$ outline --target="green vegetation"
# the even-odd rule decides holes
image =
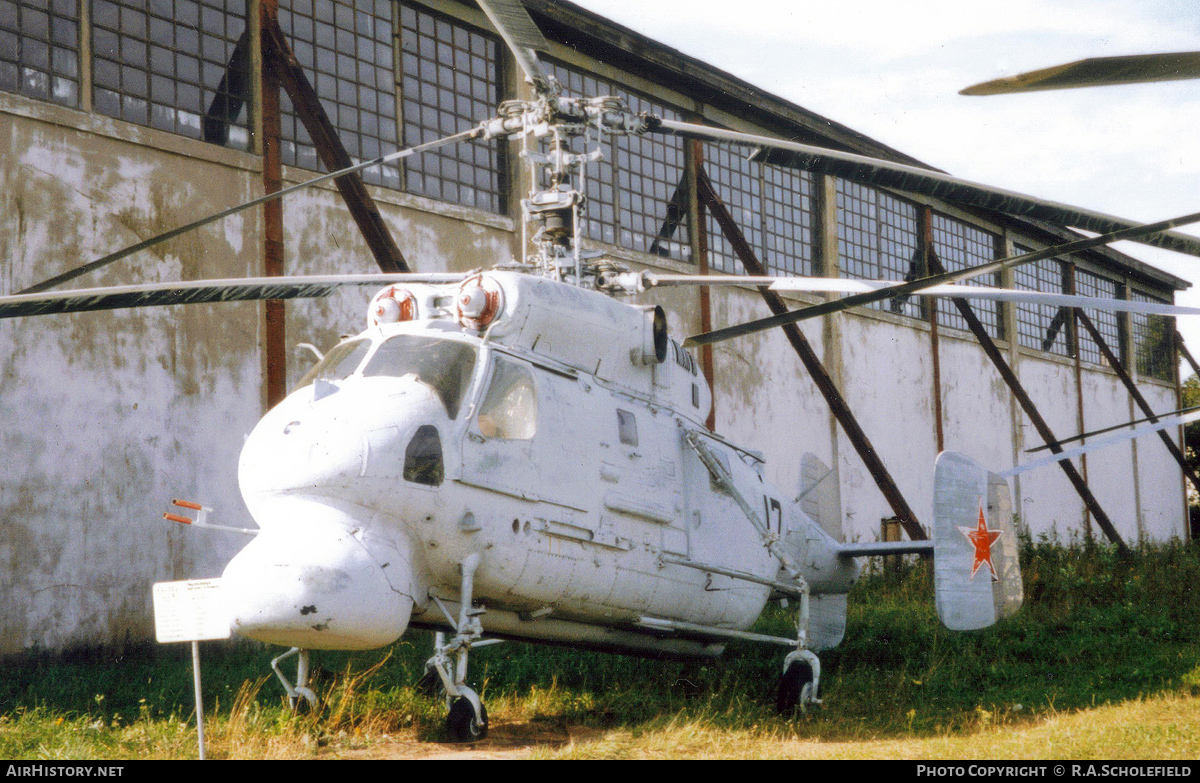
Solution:
[[[772,700],[783,651],[756,645],[735,645],[717,662],[670,662],[510,643],[483,649],[472,655],[472,681],[484,691],[495,736],[523,745],[542,744],[537,756],[945,756],[1122,755],[1196,757],[1200,746],[1200,550],[1179,545],[1143,549],[1127,560],[1102,546],[1071,550],[1044,541],[1023,546],[1027,606],[1017,616],[985,631],[957,635],[940,627],[933,610],[931,576],[923,563],[911,566],[897,579],[871,574],[853,590],[847,637],[839,648],[822,654],[822,709],[788,721],[775,715]],[[322,711],[293,717],[283,704],[279,684],[266,678],[274,651],[247,644],[203,645],[209,757],[300,757],[386,753],[441,746],[443,709],[440,700],[415,689],[431,644],[426,635],[410,634],[389,650],[355,655],[317,654],[313,659],[328,671]],[[118,658],[100,651],[65,658],[31,654],[11,663],[0,685],[0,758],[194,758],[190,657],[186,644],[131,650]],[[759,622],[759,631],[790,636],[794,612],[772,608]]]

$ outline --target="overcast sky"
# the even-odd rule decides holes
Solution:
[[[1200,1],[1183,0],[1008,0],[1004,4],[938,0],[911,2],[775,0],[573,0],[580,5],[913,156],[953,175],[1145,222],[1200,211],[1200,80],[984,97],[961,97],[957,91],[974,83],[1086,57],[1200,50]],[[1200,259],[1123,242],[1121,250],[1200,285]],[[1181,317],[1179,325],[1193,354],[1200,354],[1200,316]],[[1200,289],[1179,295],[1178,303],[1200,306]]]

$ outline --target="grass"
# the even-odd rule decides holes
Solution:
[[[1070,550],[1042,540],[1022,547],[1027,605],[1018,615],[985,631],[961,634],[947,631],[936,621],[929,570],[919,563],[894,579],[871,573],[853,591],[846,640],[822,656],[822,708],[810,715],[785,720],[774,713],[773,694],[783,652],[758,645],[734,645],[715,663],[663,661],[517,644],[481,649],[472,655],[472,680],[487,700],[494,736],[507,736],[540,757],[901,757],[905,758],[1034,757],[1198,757],[1200,742],[1200,550],[1179,545],[1141,549],[1128,559],[1100,545]],[[427,636],[413,633],[387,650],[355,655],[320,654],[313,657],[328,672],[322,711],[314,715],[291,715],[276,682],[266,679],[273,650],[249,644],[203,644],[208,756],[232,758],[288,758],[426,751],[442,740],[442,701],[414,689],[432,644]],[[11,663],[0,685],[0,758],[191,758],[196,754],[189,647],[183,644],[128,650],[119,658],[100,650],[55,656],[31,653]],[[756,630],[790,635],[793,612],[771,609]]]

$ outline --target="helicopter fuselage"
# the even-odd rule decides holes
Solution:
[[[781,566],[733,495],[752,501],[762,524],[787,547],[815,594],[845,594],[858,576],[855,563],[837,557],[835,544],[791,499],[764,479],[762,458],[705,430],[711,395],[691,356],[666,336],[660,311],[620,303],[601,294],[547,279],[490,272],[477,280],[486,324],[459,287],[413,286],[373,300],[374,312],[405,313],[407,320],[377,325],[333,348],[290,396],[266,415],[245,442],[239,473],[243,496],[263,531],[225,570],[236,632],[262,641],[311,649],[368,649],[394,642],[408,625],[441,628],[453,623],[465,562],[474,557],[474,601],[487,607],[481,623],[490,634],[621,650],[716,654],[722,647],[711,639],[672,638],[636,627],[646,617],[741,631],[756,621],[772,588],[695,567],[701,563],[770,580]],[[733,490],[710,473],[690,439],[699,439],[732,479]]]

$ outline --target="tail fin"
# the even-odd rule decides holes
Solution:
[[[938,458],[935,467],[934,528],[933,534],[936,604],[939,617],[950,630],[974,630],[987,627],[1019,610],[1023,602],[1023,589],[1018,558],[1018,543],[1013,523],[1012,501],[1006,479],[985,469],[964,455],[953,452],[943,452]]]

